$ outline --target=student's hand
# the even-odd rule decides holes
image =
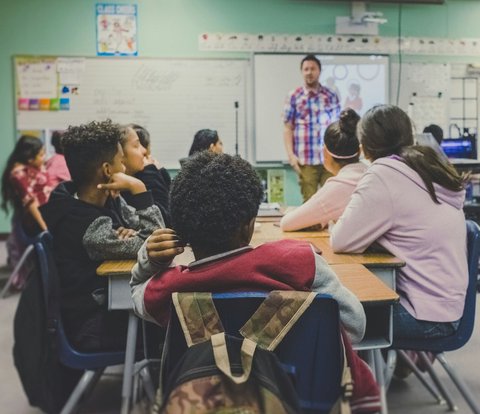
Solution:
[[[161,168],[161,164],[154,158],[150,155],[144,158],[144,166],[150,165],[154,164],[157,169],[159,169]]]
[[[297,174],[300,175],[301,173],[300,166],[302,165],[296,155],[292,153],[292,154],[289,155],[289,163]]]
[[[145,184],[137,178],[127,175],[124,173],[119,172],[112,175],[109,183],[100,184],[96,187],[100,190],[106,190],[110,192],[112,191],[116,192],[121,191],[129,191],[133,194],[138,194],[146,191]]]
[[[149,260],[156,263],[168,263],[172,261],[175,256],[184,252],[184,246],[179,239],[173,229],[156,229],[147,240],[146,248]]]
[[[121,227],[119,227],[116,231],[117,234],[120,240],[126,240],[134,237],[137,235],[137,231],[136,231],[132,229]]]

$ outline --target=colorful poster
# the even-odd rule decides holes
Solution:
[[[268,169],[268,203],[278,203],[283,204],[285,203],[284,190],[285,184],[284,186],[285,180],[285,170],[277,169]]]
[[[97,48],[97,55],[104,56],[135,56],[138,54],[137,41],[137,6],[132,4],[114,4],[100,3],[96,5]]]

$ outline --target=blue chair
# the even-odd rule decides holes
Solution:
[[[36,238],[27,235],[24,229],[20,218],[17,213],[12,220],[12,227],[11,231],[15,233],[15,238],[24,246],[26,246],[21,256],[12,271],[0,294],[0,298],[6,298],[11,287],[14,282],[18,282],[17,278],[20,277],[20,286],[27,282],[33,268],[31,261],[33,257],[34,250],[33,243],[35,242]],[[21,289],[21,287],[17,287],[17,289]],[[24,272],[26,273],[19,273]]]
[[[466,295],[464,310],[458,329],[453,335],[447,337],[434,339],[420,339],[416,340],[408,339],[394,339],[392,347],[396,349],[418,351],[419,356],[426,366],[434,382],[442,395],[446,400],[451,410],[456,409],[454,402],[434,372],[432,367],[425,352],[429,352],[435,355],[435,359],[438,360],[452,380],[474,413],[480,413],[480,406],[475,400],[471,392],[462,380],[447,361],[444,352],[458,349],[465,345],[472,335],[475,319],[476,292],[478,273],[478,267],[480,252],[480,230],[477,224],[471,220],[467,220],[467,243],[469,280]],[[408,357],[404,352],[400,352],[400,355],[405,361]],[[414,371],[418,377],[418,371]]]
[[[102,374],[105,369],[110,366],[124,364],[125,352],[105,352],[89,353],[79,352],[71,346],[65,333],[63,327],[60,314],[59,299],[59,285],[57,272],[52,249],[52,237],[48,232],[44,232],[37,237],[34,246],[38,259],[48,317],[49,321],[49,328],[55,330],[57,336],[58,354],[61,363],[67,367],[85,371],[63,408],[60,414],[66,414],[75,412],[81,398],[90,390],[91,390]]]
[[[313,302],[274,351],[279,358],[287,372],[291,375],[300,399],[300,405],[304,413],[328,413],[341,392],[340,386],[343,358],[340,342],[340,329],[338,305],[336,301],[324,295],[318,295]],[[266,297],[267,293],[231,293],[213,294],[213,299],[226,333],[240,338],[238,331],[253,314]],[[174,309],[172,308],[171,317],[167,330],[162,360],[161,384],[166,384],[166,380],[187,348],[183,332]]]

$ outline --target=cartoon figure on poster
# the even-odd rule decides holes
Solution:
[[[136,12],[136,8],[123,10],[119,4],[116,8],[101,9],[102,13],[97,10],[97,29],[98,55],[137,55],[137,35]]]
[[[353,109],[358,112],[362,111],[363,105],[363,101],[360,95],[361,89],[360,83],[357,81],[350,81],[348,88],[348,94],[345,100],[343,107],[345,108],[349,108]]]

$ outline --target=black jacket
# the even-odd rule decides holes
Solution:
[[[141,193],[132,198],[133,204],[138,210],[128,206],[122,198],[109,199],[104,207],[99,207],[75,198],[76,188],[73,182],[66,182],[61,184],[53,191],[47,204],[41,207],[41,213],[53,238],[54,251],[60,279],[62,313],[67,331],[76,330],[96,312],[106,307],[106,296],[107,278],[96,276],[96,268],[105,260],[135,258],[138,250],[151,232],[157,228],[164,227],[160,212],[153,202],[150,192]],[[137,236],[126,240],[120,240],[115,230],[121,226],[137,230]]]

